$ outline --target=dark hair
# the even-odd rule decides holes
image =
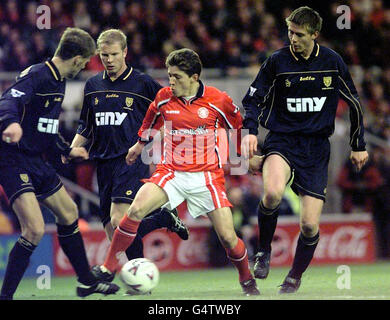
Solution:
[[[312,34],[317,31],[320,32],[322,27],[322,19],[319,14],[318,12],[307,6],[296,8],[285,20],[287,24],[290,22],[294,23],[300,26],[304,26],[310,34]]]
[[[57,56],[64,60],[70,59],[80,54],[84,59],[90,57],[96,54],[96,46],[95,42],[88,32],[78,28],[72,28],[68,27],[64,32],[61,38],[58,46],[55,52],[54,56]]]
[[[186,73],[190,77],[194,74],[200,75],[202,68],[202,64],[198,54],[194,51],[187,48],[183,48],[178,50],[172,51],[168,56],[166,60],[166,67],[172,66],[176,66],[182,71]]]

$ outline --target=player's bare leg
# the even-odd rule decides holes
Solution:
[[[15,244],[9,255],[7,266],[1,290],[0,299],[11,300],[28,266],[30,259],[30,257],[44,234],[44,222],[38,202],[33,192],[27,192],[20,195],[13,203],[12,207],[17,217],[21,227],[21,236]]]
[[[60,187],[62,188],[42,202],[53,212],[56,217],[58,237],[59,242],[61,247],[68,258],[77,275],[79,283],[80,283],[77,288],[77,294],[82,297],[86,296],[93,293],[112,294],[118,291],[119,287],[117,285],[98,280],[91,272],[82,237],[78,227],[78,211],[77,206],[66,191],[64,187]]]
[[[282,294],[296,292],[299,288],[302,275],[309,265],[312,259],[319,240],[319,228],[320,218],[324,202],[323,200],[306,195],[300,195],[302,209],[300,216],[300,234],[297,245],[292,267],[284,281],[279,292]]]
[[[111,203],[110,217],[111,217],[110,223],[105,224],[105,230],[108,238],[111,242],[113,234],[115,230],[118,226],[125,212],[127,212],[131,204],[127,203]]]
[[[115,231],[112,240],[110,248],[104,263],[102,266],[96,266],[93,268],[94,274],[100,278],[109,281],[113,279],[119,263],[119,253],[125,251],[132,243],[137,233],[138,227],[144,217],[153,211],[161,207],[168,201],[168,197],[164,190],[155,184],[148,182],[141,187],[137,193],[134,200],[130,206],[127,213],[123,217]]]
[[[264,196],[258,207],[258,211],[259,241],[258,251],[255,256],[254,272],[255,278],[264,279],[268,277],[271,253],[271,244],[277,223],[279,206],[285,190],[286,185],[291,176],[291,170],[289,165],[283,157],[277,154],[272,154],[266,158],[263,167]]]
[[[35,245],[39,243],[44,234],[44,227],[45,229],[44,221],[40,207],[35,195],[33,192],[28,192],[20,195],[14,202],[12,207],[17,217],[21,227],[21,236],[23,237]]]
[[[232,214],[229,207],[225,207],[214,210],[208,214],[208,215],[218,236],[218,237],[225,249],[228,257],[238,270],[239,274],[239,280],[245,294],[250,295],[256,295],[260,294],[257,288],[256,283],[250,271],[247,250],[243,241],[239,238],[238,238],[234,229]]]

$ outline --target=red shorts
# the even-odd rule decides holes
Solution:
[[[168,203],[164,205],[167,209],[172,210],[186,200],[189,213],[195,218],[213,211],[219,208],[228,207],[233,207],[226,196],[224,173],[222,169],[215,171],[189,172],[176,171],[160,166],[149,179],[143,179],[142,182],[152,182],[164,189],[169,199]]]

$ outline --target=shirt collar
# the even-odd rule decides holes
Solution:
[[[199,86],[198,91],[196,95],[197,98],[203,97],[204,93],[204,88],[205,90],[203,82],[200,79],[199,81]]]
[[[105,79],[107,79],[112,82],[114,82],[121,79],[121,80],[125,81],[124,80],[128,79],[128,78],[131,74],[134,68],[127,66],[126,70],[116,79],[113,81],[110,78],[107,74],[107,72],[105,69],[103,72],[102,78]]]
[[[51,60],[47,60],[45,63],[45,64],[50,70],[52,74],[56,81],[63,81],[63,78],[62,78],[60,73],[55,65]]]
[[[312,60],[317,57],[318,57],[320,49],[320,48],[319,44],[315,41],[314,42],[314,46],[312,51],[308,59],[304,59],[300,54],[296,54],[293,50],[292,46],[290,44],[289,48],[290,52],[295,60],[297,61],[302,60],[300,61],[305,61],[307,62]]]
[[[195,96],[187,102],[191,104],[192,103],[199,98],[203,97],[204,93],[205,87],[202,81],[200,79],[199,82],[199,87],[197,92]],[[186,100],[182,97],[179,98],[184,102],[186,102]]]

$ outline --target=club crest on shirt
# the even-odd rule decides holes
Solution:
[[[133,106],[134,99],[130,97],[126,97],[125,101],[126,107],[125,105],[124,109],[129,109],[127,110],[133,111],[132,104]]]
[[[198,109],[198,116],[203,119],[207,118],[209,114],[209,111],[206,109],[208,108],[202,107]]]
[[[131,107],[133,103],[134,99],[130,97],[126,97],[126,98],[125,102],[127,107]]]
[[[330,76],[325,76],[327,77],[323,77],[323,81],[325,86],[328,87],[331,85],[332,81],[332,77]]]
[[[29,176],[26,174],[20,174],[20,179],[25,183],[27,183],[29,180]]]
[[[332,77],[330,76],[324,76],[323,78],[323,82],[325,86],[326,87],[321,89],[325,90],[328,89],[333,89],[333,87],[330,87],[332,83]]]

